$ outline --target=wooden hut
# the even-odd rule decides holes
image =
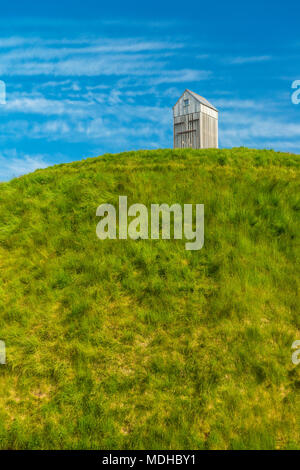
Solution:
[[[209,102],[204,98],[197,94],[187,89],[186,89],[173,108],[174,132],[174,148],[192,148],[196,149],[211,148],[218,148],[218,110]]]

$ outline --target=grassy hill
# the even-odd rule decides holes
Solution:
[[[96,158],[39,171],[0,185],[0,339],[6,341],[7,365],[0,365],[0,449],[78,448],[161,449],[267,449],[300,448],[299,417],[300,366],[292,365],[290,344],[300,337],[299,294],[299,272],[300,156],[239,148],[230,150],[165,150],[130,152]],[[205,244],[201,251],[185,251],[184,240],[99,240],[96,236],[96,207],[105,202],[118,205],[118,195],[127,195],[129,205],[138,202],[149,207],[151,203],[205,203]]]

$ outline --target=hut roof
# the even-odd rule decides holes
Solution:
[[[197,101],[206,106],[218,112],[217,108],[216,108],[207,100],[203,97],[192,91],[188,89],[184,90],[186,91],[192,95]],[[179,100],[178,99],[176,103],[174,106],[176,105]],[[182,94],[180,98],[179,99],[184,95]]]

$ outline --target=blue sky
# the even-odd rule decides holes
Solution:
[[[128,2],[77,1],[41,2],[27,0],[1,5],[0,30],[0,79],[6,83],[6,104],[0,104],[0,181],[57,163],[68,162],[109,152],[146,148],[172,147],[172,106],[187,87],[209,99],[219,110],[220,147],[247,146],[300,153],[300,105],[291,104],[292,82],[300,79],[300,44],[299,23],[300,3],[295,1],[276,2],[254,1],[244,4],[240,2],[174,1]]]

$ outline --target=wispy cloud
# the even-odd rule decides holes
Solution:
[[[86,39],[78,41],[77,47],[66,47],[66,40],[61,40],[55,48],[50,40],[31,38],[31,43],[28,38],[5,38],[0,41],[1,56],[0,75],[19,75],[27,76],[42,75],[63,76],[127,75],[129,74],[140,75],[157,73],[167,65],[166,60],[174,50],[182,48],[184,44],[174,41],[158,41],[144,40],[140,38],[110,39],[105,38],[93,39],[86,45]]]
[[[236,112],[224,112],[222,115],[222,120],[220,132],[221,145],[225,147],[238,146],[240,145],[252,147],[266,147],[286,149],[300,151],[300,123],[289,122],[283,118],[279,119],[254,112]]]
[[[262,62],[270,61],[273,57],[269,55],[262,55],[260,56],[242,56],[225,58],[224,61],[225,62],[229,64],[246,64]]]
[[[45,156],[40,154],[32,155],[19,153],[16,149],[12,149],[0,154],[0,181],[5,181],[10,179],[13,177],[17,177],[33,171],[37,169],[46,168],[51,163],[47,163]]]
[[[184,47],[183,43],[172,41],[159,41],[143,40],[142,38],[112,39],[103,38],[86,40],[79,40],[73,43],[65,40],[55,41],[44,40],[39,38],[29,40],[25,38],[13,38],[0,41],[0,47],[11,49],[3,54],[3,58],[14,60],[22,58],[31,59],[47,59],[60,58],[68,56],[93,54],[102,53],[134,53],[147,51],[152,53],[155,51],[170,51],[179,49]],[[65,47],[67,45],[70,47]]]
[[[209,79],[213,73],[211,71],[203,70],[182,69],[182,70],[169,71],[161,73],[160,76],[153,78],[149,79],[148,82],[151,85],[156,85],[166,83],[185,83],[198,81],[205,80]]]
[[[185,48],[184,42],[167,39],[163,41],[140,38],[93,38],[63,39],[59,41],[53,39],[12,37],[0,39],[0,74],[7,76],[40,76],[63,77],[93,77],[97,76],[138,77],[145,79],[149,85],[157,85],[167,83],[176,83],[208,79],[213,73],[209,70],[201,70],[189,68],[170,69],[169,62],[175,52]]]
[[[256,102],[254,100],[250,100],[244,99],[246,100],[238,99],[222,99],[218,98],[214,100],[214,103],[217,108],[224,109],[261,109],[265,106],[263,105],[265,104]]]
[[[2,109],[4,113],[20,113],[25,114],[54,115],[86,116],[91,113],[88,108],[94,104],[90,101],[85,100],[55,99],[49,99],[38,93],[31,94],[21,93],[14,93],[7,102],[6,106]]]

